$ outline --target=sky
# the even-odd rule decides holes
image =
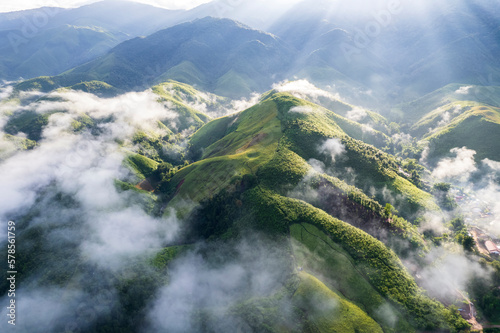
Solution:
[[[45,6],[56,7],[80,7],[78,6],[100,1],[102,0],[17,0],[15,1],[0,1],[0,12],[7,12],[14,11],[37,8]],[[204,3],[210,2],[212,0],[136,0],[133,2],[139,2],[170,9],[189,9]]]

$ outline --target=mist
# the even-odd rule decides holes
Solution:
[[[0,15],[0,173],[0,220],[15,227],[16,267],[4,260],[0,267],[6,272],[16,269],[17,332],[222,332],[343,330],[342,320],[353,317],[353,331],[372,320],[384,331],[454,330],[458,312],[444,308],[477,297],[478,279],[497,302],[500,267],[485,247],[486,240],[500,241],[500,167],[495,140],[480,148],[487,131],[500,123],[495,95],[500,89],[498,53],[499,5],[487,1],[311,0],[194,0],[184,1],[138,0],[153,6],[112,1],[76,9],[45,9]],[[9,317],[13,282],[7,279],[0,282],[0,317]],[[436,145],[463,129],[481,137],[442,148]],[[10,255],[11,248],[7,228],[0,228],[0,248]],[[359,313],[336,317],[348,302],[359,308]],[[8,8],[31,8],[33,0],[15,5],[0,5],[0,13]],[[312,265],[298,264],[301,250]],[[12,328],[7,320],[0,321],[0,332]],[[402,260],[414,279],[399,266]],[[315,226],[297,231],[298,224]]]
[[[176,129],[176,113],[156,101],[157,97],[150,92],[132,93],[109,99],[102,99],[86,93],[68,91],[52,93],[25,105],[18,105],[12,114],[2,113],[2,123],[5,127],[7,117],[15,117],[16,113],[28,110],[41,114],[51,113],[40,139],[32,150],[9,149],[9,155],[0,165],[1,200],[0,217],[5,221],[16,221],[19,265],[30,269],[30,275],[21,275],[17,285],[17,294],[21,301],[17,329],[28,332],[34,327],[47,331],[70,330],[72,321],[78,329],[89,329],[103,318],[120,307],[116,275],[122,279],[139,268],[146,276],[157,273],[146,264],[148,258],[173,241],[178,233],[180,223],[174,211],[165,217],[151,215],[147,195],[132,191],[121,191],[116,185],[116,180],[133,181],[137,178],[123,161],[137,148],[129,141],[136,131],[163,132],[157,125],[157,121],[169,122],[172,129]],[[74,122],[80,120],[83,114],[99,122],[96,128],[74,131]],[[36,306],[51,312],[36,317],[29,309]],[[1,229],[1,247],[6,246],[6,229]],[[6,294],[0,301],[4,305],[8,300]],[[26,134],[18,133],[17,137],[24,139]],[[8,312],[2,307],[2,317]],[[5,328],[6,320],[0,324]]]
[[[172,208],[160,214],[151,211],[157,200],[147,193],[121,189],[116,182],[129,182],[133,185],[141,181],[125,161],[140,148],[131,139],[137,132],[165,135],[165,129],[157,124],[159,120],[175,133],[179,126],[177,113],[170,103],[158,102],[158,97],[150,91],[129,93],[111,98],[101,98],[87,93],[65,90],[46,94],[24,94],[17,104],[2,105],[1,137],[6,138],[5,127],[18,115],[27,111],[49,116],[35,147],[26,150],[15,146],[13,140],[27,140],[27,133],[19,132],[10,139],[3,139],[8,146],[0,163],[1,202],[0,213],[2,220],[16,221],[19,264],[29,270],[29,275],[19,274],[16,293],[20,301],[16,327],[21,333],[36,330],[53,331],[92,330],[107,320],[127,314],[133,322],[131,326],[139,331],[162,330],[181,332],[196,330],[201,323],[192,314],[204,310],[217,318],[224,318],[225,322],[211,321],[212,328],[221,332],[230,332],[236,327],[249,327],[253,324],[233,311],[244,299],[263,297],[277,291],[289,277],[291,269],[285,243],[267,239],[264,235],[248,232],[245,238],[230,244],[212,244],[200,240],[164,270],[149,264],[164,247],[179,243],[183,221]],[[124,308],[127,303],[124,297],[142,298],[142,310],[128,314]],[[234,101],[220,112],[233,113],[255,102],[251,100]],[[91,117],[96,125],[75,131],[75,122],[81,121],[82,117]],[[7,231],[2,228],[0,246],[6,247]],[[196,103],[191,106],[208,113],[206,103]],[[29,309],[34,307],[45,309],[36,316]],[[127,287],[138,291],[129,295],[123,294]],[[6,293],[0,300],[1,305],[9,302]],[[7,98],[13,93],[12,89],[4,89]],[[2,306],[1,315],[5,318],[8,310]],[[7,322],[2,320],[0,327],[7,329]],[[279,305],[287,309],[287,301]],[[326,151],[334,148],[326,145]]]

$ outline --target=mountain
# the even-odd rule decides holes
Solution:
[[[171,178],[159,186],[170,202],[167,207],[175,207],[186,201],[200,201],[204,207],[188,227],[187,237],[223,239],[234,237],[245,231],[248,223],[254,228],[278,235],[290,234],[293,240],[292,252],[298,266],[320,279],[322,283],[343,291],[343,295],[363,308],[384,329],[388,329],[386,320],[375,312],[381,306],[391,306],[382,299],[390,298],[403,307],[397,313],[396,331],[409,330],[431,320],[426,315],[433,316],[434,325],[439,325],[439,307],[423,296],[397,263],[393,262],[391,251],[380,248],[381,243],[359,229],[383,239],[398,251],[407,251],[397,245],[399,237],[410,241],[416,248],[424,246],[424,242],[408,222],[395,216],[390,220],[384,218],[382,206],[364,194],[362,190],[345,183],[346,174],[342,173],[333,177],[311,168],[312,159],[336,170],[349,166],[360,179],[356,186],[362,186],[366,181],[365,175],[384,183],[381,187],[400,182],[409,188],[413,186],[406,179],[395,180],[398,167],[392,165],[388,156],[381,158],[389,163],[377,166],[368,154],[384,156],[382,152],[349,137],[336,122],[332,112],[285,93],[270,92],[262,97],[260,103],[241,113],[214,120],[203,127],[190,139],[192,153],[198,157],[198,161],[180,170]],[[322,157],[321,146],[327,140],[335,140],[346,148],[333,161],[331,152]],[[356,263],[352,271],[350,260],[359,264],[363,262],[383,276],[380,280],[368,278]],[[315,325],[325,325],[324,318],[315,312],[314,305],[307,318]],[[373,261],[367,260],[366,246],[378,248]],[[438,312],[425,314],[416,309],[421,306],[429,306]],[[406,200],[412,200],[410,192],[396,186],[391,189],[405,194]],[[320,264],[315,261],[316,256],[325,256],[327,264]],[[299,273],[301,283],[308,283],[310,278]],[[337,206],[353,206],[352,210],[345,211]],[[323,294],[320,298],[326,297],[329,292],[325,287]],[[399,288],[410,288],[399,294]],[[395,273],[399,278],[388,278]],[[253,311],[243,306],[242,311]],[[390,230],[391,236],[381,230]],[[315,197],[316,190],[323,194]],[[392,286],[382,284],[395,282]],[[300,112],[300,108],[310,110]],[[415,187],[410,191],[419,191]],[[350,278],[341,278],[345,274]]]
[[[169,10],[145,4],[137,3],[129,1],[108,0],[94,3],[75,8],[43,7],[36,9],[0,14],[0,30],[15,30],[22,34],[26,31],[28,33],[37,33],[49,29],[67,25],[87,27],[98,27],[104,30],[112,32],[120,32],[130,36],[138,36],[150,34],[158,30],[169,26],[178,21],[177,17],[182,16],[183,11]]]
[[[108,49],[117,42],[211,14],[220,17],[253,17],[245,13],[262,11],[264,1],[229,5],[218,2],[206,4],[188,11],[166,11],[136,4],[116,2],[102,2],[63,12],[55,17],[48,26],[62,23],[86,27],[94,27],[102,33],[95,41],[100,47],[89,53],[86,48],[75,50],[62,49],[62,56],[72,60],[53,68],[48,55],[42,67],[28,61],[22,68],[38,68],[33,74],[49,75],[109,51],[102,57],[66,73],[63,81],[74,84],[83,81],[99,80],[125,90],[153,85],[167,79],[172,79],[196,85],[220,95],[235,97],[268,90],[271,84],[286,78],[304,78],[327,90],[338,92],[346,100],[353,104],[385,110],[388,105],[411,101],[451,83],[494,85],[499,83],[500,64],[495,54],[499,48],[497,34],[499,28],[496,11],[484,12],[484,0],[458,4],[443,0],[435,10],[429,12],[427,2],[420,5],[409,4],[388,8],[386,3],[379,1],[364,7],[360,4],[349,6],[318,0],[309,0],[264,12],[275,13],[269,30],[274,36],[256,30],[254,35],[242,32],[250,28],[234,22],[230,29],[229,21],[205,19],[163,30],[145,38],[133,39],[112,50]],[[241,36],[222,34],[220,30],[227,27],[221,22],[226,22],[228,30],[239,26]],[[33,46],[49,55],[61,51],[37,44]],[[227,38],[228,45],[207,36],[212,32],[218,33],[221,38]],[[11,62],[3,68],[16,68],[17,58],[9,54]],[[117,12],[113,20],[103,23],[108,12]],[[132,20],[128,19],[134,10],[145,14]],[[200,57],[208,52],[211,57],[210,63]],[[375,31],[373,37],[365,30],[371,27]],[[200,29],[206,29],[205,34],[195,35]],[[231,38],[245,41],[245,45]],[[222,52],[222,48],[228,48],[229,52]],[[213,67],[209,72],[207,66]]]
[[[325,81],[340,82],[341,92],[352,100],[360,100],[360,94],[353,94],[356,89],[373,92],[389,101],[409,101],[451,83],[487,84],[492,85],[498,84],[500,63],[495,55],[498,49],[498,4],[493,5],[497,10],[485,11],[489,4],[481,0],[456,3],[441,1],[431,11],[428,2],[416,4],[405,3],[390,7],[386,2],[378,1],[365,5],[360,0],[349,6],[317,0],[302,1],[276,21],[268,30],[293,45],[301,54],[300,58],[306,64],[314,67],[301,74],[305,77],[314,78],[314,73],[321,67],[324,77],[320,82],[325,86]],[[345,85],[346,78],[354,81],[354,85]],[[366,103],[370,98],[365,96]]]
[[[10,320],[0,322],[0,331],[7,331],[18,313],[16,327],[19,332],[384,332],[474,332],[500,321],[500,262],[492,249],[499,240],[500,148],[500,90],[498,82],[498,4],[484,0],[397,2],[356,0],[345,2],[316,0],[280,2],[216,0],[188,11],[168,11],[133,3],[103,2],[68,10],[44,9],[0,15],[0,36],[5,43],[35,15],[54,13],[36,35],[13,55],[11,45],[1,45],[0,70],[12,75],[44,75],[17,82],[0,82],[0,217],[8,226],[0,231],[0,248],[16,259],[0,263],[10,278],[0,280],[0,315]]]
[[[293,53],[275,36],[255,30],[231,20],[210,18],[205,18],[166,29],[144,38],[136,38],[123,43],[113,49],[105,56],[73,69],[53,79],[57,82],[65,82],[61,85],[93,80],[103,81],[115,87],[127,90],[145,88],[168,79],[172,79],[193,85],[220,95],[232,97],[246,96],[255,91],[264,90],[284,78],[283,74]]]
[[[392,109],[392,118],[399,119],[403,128],[424,145],[430,144],[426,156],[434,162],[448,155],[453,148],[467,147],[476,151],[475,157],[477,161],[485,159],[497,160],[499,151],[497,134],[499,125],[498,110],[500,106],[499,93],[499,87],[456,84],[449,84],[414,101],[399,105]]]
[[[55,75],[100,56],[127,37],[123,34],[115,34],[104,31],[99,28],[66,25],[64,26],[47,29],[38,33],[36,38],[29,40],[21,37],[18,45],[11,36],[17,36],[17,30],[0,31],[0,53],[2,57],[0,63],[0,77],[9,80],[15,80],[21,77],[28,78],[46,75]]]
[[[412,129],[417,132],[421,131],[425,128],[430,129],[422,138],[430,143],[429,158],[446,156],[453,148],[460,147],[466,147],[476,152],[475,158],[480,161],[486,158],[492,160],[499,161],[500,145],[500,108],[482,104],[466,102],[460,103],[453,103],[446,106],[429,114],[416,124]]]
[[[37,9],[0,14],[0,78],[8,80],[28,79],[39,76],[53,76],[94,59],[105,54],[112,48],[124,41],[134,37],[146,35],[186,20],[184,11],[177,11],[167,10],[148,5],[124,1],[103,1],[72,9],[66,9],[54,7],[44,7]]]
[[[398,117],[402,122],[406,123],[413,124],[432,111],[451,103],[462,101],[470,101],[500,107],[500,101],[499,97],[500,88],[498,87],[486,84],[482,85],[467,85],[454,83],[445,86],[408,103],[397,105],[393,111],[393,117]]]
[[[346,106],[337,101],[330,110],[285,92],[269,91],[253,107],[212,120],[209,114],[221,109],[228,100],[201,92],[185,84],[169,81],[153,87],[154,96],[147,98],[175,115],[161,112],[148,121],[146,108],[134,116],[125,109],[125,104],[111,112],[123,97],[127,103],[146,102],[136,93],[99,99],[97,104],[73,113],[71,103],[96,100],[91,95],[62,89],[31,101],[29,95],[19,96],[24,107],[10,116],[5,129],[9,135],[22,137],[21,130],[36,144],[28,155],[43,147],[50,147],[50,134],[54,126],[70,126],[63,132],[66,137],[91,135],[92,140],[112,140],[124,154],[123,168],[130,170],[130,175],[123,171],[114,184],[125,200],[140,206],[161,221],[172,219],[172,212],[177,210],[179,234],[173,243],[167,243],[130,267],[143,267],[144,277],[158,282],[152,283],[125,273],[105,273],[116,276],[107,282],[120,290],[120,297],[111,303],[113,315],[100,319],[87,325],[90,332],[101,326],[174,330],[178,322],[201,331],[206,326],[229,332],[236,325],[259,331],[279,331],[285,326],[296,332],[306,331],[315,327],[325,332],[336,326],[340,332],[356,330],[373,332],[435,330],[464,325],[449,309],[426,295],[398,258],[428,251],[428,243],[412,223],[420,211],[440,211],[431,195],[413,184],[400,161],[355,137],[357,123],[336,113],[346,113]],[[176,285],[175,265],[182,265],[184,255],[198,252],[207,259],[208,270],[239,265],[236,245],[246,242],[247,237],[257,237],[249,245],[261,249],[272,265],[273,276],[259,277],[260,273],[269,274],[255,249],[243,264],[252,267],[254,258],[259,258],[258,268],[249,270],[259,279],[259,287],[244,284],[231,294],[229,303],[211,297],[187,310],[182,310],[183,315],[205,313],[201,318],[149,322],[139,319],[147,309],[139,300],[141,295],[149,301],[166,276],[171,276],[169,284]],[[79,280],[78,276],[100,268],[90,268],[86,258],[67,256],[64,251],[78,248],[77,244],[47,251],[39,250],[34,261],[31,247],[20,248],[26,271],[57,277],[57,284],[70,288],[84,288],[92,279]],[[79,235],[84,224],[84,213],[70,224],[30,226],[30,216],[43,216],[52,210],[43,210],[41,201],[26,215],[21,214],[20,228],[27,231],[42,227],[43,233],[64,232]],[[27,244],[43,244],[42,233],[23,232],[18,239]],[[52,203],[72,206],[77,197],[63,193]],[[119,318],[119,311],[126,311],[134,320],[131,325]],[[57,262],[66,262],[74,271],[54,269]],[[119,140],[108,136],[119,123]],[[62,316],[53,322],[54,327],[65,324]],[[65,117],[74,117],[72,122],[56,123]],[[401,215],[387,206],[388,200],[397,208]],[[209,274],[201,278],[211,285]],[[94,109],[103,102],[102,112]],[[387,191],[394,194],[393,199],[387,197]],[[127,300],[132,291],[136,297]],[[46,286],[50,281],[38,280]],[[105,141],[99,147],[111,145]]]

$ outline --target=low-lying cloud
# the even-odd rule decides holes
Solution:
[[[245,300],[268,296],[282,287],[283,283],[289,276],[291,269],[286,263],[288,258],[281,248],[282,244],[278,244],[259,236],[249,236],[235,244],[219,244],[216,249],[211,249],[210,255],[201,255],[206,252],[202,249],[208,245],[203,245],[194,249],[174,262],[171,266],[169,274],[171,278],[169,284],[161,289],[149,312],[149,331],[186,332],[195,332],[208,325],[209,330],[220,332],[231,332],[248,329],[252,326],[258,324],[238,315],[234,308]],[[208,321],[203,321],[192,314],[204,312]],[[231,258],[220,263],[220,257],[224,253],[225,258]],[[285,299],[282,307],[286,307],[287,300]]]
[[[347,118],[354,121],[358,122],[363,120],[364,119],[368,116],[368,114],[364,109],[355,107],[351,110],[347,112],[346,117]]]
[[[287,81],[283,82],[273,85],[273,89],[279,92],[287,92],[293,95],[298,98],[306,99],[310,98],[315,102],[317,102],[319,98],[323,97],[332,100],[340,100],[340,96],[337,94],[333,94],[324,90],[318,88],[308,81],[303,79],[301,80],[291,81]]]
[[[341,139],[333,138],[331,139],[327,139],[319,148],[319,152],[330,156],[333,162],[340,156],[345,153],[345,147],[340,140]]]
[[[460,94],[465,95],[469,94],[471,88],[472,90],[473,86],[463,86],[461,87],[455,91],[456,94]]]
[[[310,113],[314,112],[314,110],[311,106],[301,105],[302,106],[298,106],[292,107],[289,111],[289,112],[296,113]]]
[[[173,213],[166,217],[151,216],[148,207],[154,203],[144,204],[152,198],[133,191],[121,191],[116,185],[117,180],[135,179],[123,161],[136,148],[129,141],[136,131],[151,131],[162,134],[157,121],[171,124],[172,129],[176,128],[176,113],[156,101],[158,97],[148,91],[140,93],[131,93],[108,99],[103,99],[90,94],[71,91],[61,91],[17,107],[13,114],[27,110],[41,113],[61,111],[50,115],[37,146],[30,150],[11,150],[10,155],[0,162],[0,220],[5,221],[14,220],[18,229],[18,252],[25,255],[19,264],[31,268],[23,274],[23,282],[18,282],[19,316],[25,331],[30,331],[31,325],[45,331],[68,330],[65,325],[75,321],[80,330],[109,313],[110,309],[119,305],[113,296],[106,308],[93,298],[105,292],[115,293],[116,278],[110,279],[107,275],[122,271],[148,254],[156,252],[171,242],[177,235],[179,222]],[[73,124],[85,115],[95,120],[94,129],[75,131]],[[5,294],[0,300],[2,317],[6,318],[6,305],[9,300]],[[91,315],[77,322],[75,315],[86,311],[81,304],[90,309]],[[0,231],[0,246],[5,247],[7,227]],[[3,129],[10,115],[3,113],[1,117],[2,130],[0,136],[5,137]],[[51,275],[56,278],[56,282],[43,278]],[[33,314],[32,308],[38,308],[40,316]],[[44,264],[25,262],[36,259]],[[6,320],[1,322],[0,327],[5,328]],[[24,138],[24,134],[18,132],[17,137]],[[89,294],[90,288],[98,288]],[[36,253],[30,252],[38,248]]]
[[[469,177],[471,173],[477,170],[476,164],[474,158],[477,152],[466,147],[460,148],[453,148],[450,152],[457,156],[453,158],[446,158],[439,161],[436,168],[432,171],[432,176],[438,179],[443,180],[453,178],[459,178],[465,180]]]

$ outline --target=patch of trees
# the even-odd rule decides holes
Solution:
[[[451,184],[440,182],[442,183],[437,183],[433,185],[432,189],[432,193],[436,199],[436,200],[442,209],[449,211],[451,211],[457,207],[457,205],[453,197],[449,195],[449,192],[451,188]]]

